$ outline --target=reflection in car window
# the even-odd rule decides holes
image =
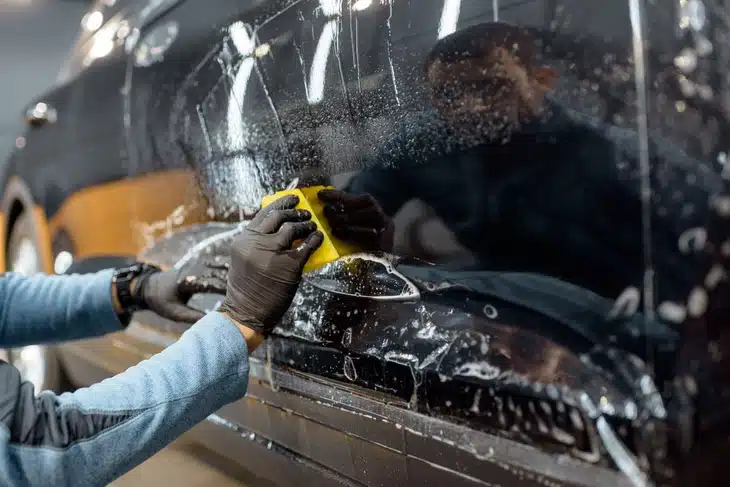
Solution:
[[[677,373],[678,357],[690,357],[715,370],[699,350],[706,350],[705,335],[722,336],[722,326],[709,324],[727,310],[714,303],[724,281],[730,248],[727,231],[728,130],[725,75],[730,55],[714,39],[727,37],[727,27],[693,0],[637,9],[636,2],[559,1],[352,1],[304,0],[248,12],[231,10],[231,19],[209,51],[190,62],[163,130],[171,145],[180,146],[216,219],[246,219],[258,209],[262,197],[292,185],[326,184],[355,197],[330,205],[328,217],[334,230],[358,243],[367,252],[384,253],[421,262],[409,269],[396,268],[408,282],[416,282],[424,307],[437,305],[464,313],[457,323],[466,330],[514,325],[565,345],[569,336],[585,346],[564,361],[574,367],[617,367],[615,357],[632,356],[625,386],[658,418],[667,412],[649,398]],[[343,271],[308,282],[279,334],[322,343],[340,343],[328,335],[344,305],[327,301],[319,290],[335,294],[356,286]],[[380,357],[396,353],[384,319],[368,320],[358,317],[375,337],[363,353]],[[486,353],[466,363],[455,357],[452,368],[469,377],[497,370]],[[389,295],[399,293],[397,281],[380,281],[372,268],[365,273]],[[461,332],[444,333],[430,353],[448,344]],[[500,368],[514,367],[517,353],[505,351]],[[520,323],[510,323],[493,302],[513,311]],[[357,382],[352,361],[342,379]],[[357,304],[385,315],[384,304]],[[703,330],[696,342],[684,341],[690,330]]]
[[[190,160],[205,161],[197,169],[209,199],[253,213],[263,195],[285,188],[292,180],[327,182],[353,194],[370,194],[397,224],[390,251],[449,266],[468,261],[470,270],[528,272],[568,282],[618,303],[618,308],[636,312],[655,305],[668,321],[681,320],[701,256],[685,256],[677,242],[690,242],[709,217],[708,201],[723,190],[718,177],[681,142],[652,130],[646,142],[636,114],[637,90],[629,14],[624,6],[609,13],[624,30],[598,26],[585,32],[565,15],[591,17],[589,7],[542,1],[545,16],[526,4],[504,2],[494,11],[491,4],[426,1],[416,7],[406,2],[360,3],[305,1],[254,24],[233,23],[224,42],[188,79],[195,90],[182,92],[179,137],[195,146]],[[655,280],[645,306],[647,274],[650,270]]]

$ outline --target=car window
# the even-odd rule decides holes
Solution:
[[[396,224],[389,251],[450,268],[535,274],[571,284],[616,304],[615,313],[658,313],[671,321],[684,317],[703,257],[688,254],[686,247],[697,244],[713,211],[708,203],[724,189],[712,166],[717,166],[700,139],[712,137],[686,128],[698,122],[681,90],[691,88],[700,100],[707,88],[672,70],[698,54],[682,54],[671,64],[660,54],[672,51],[680,44],[657,26],[641,33],[652,39],[651,47],[637,53],[629,3],[606,10],[604,22],[593,22],[595,6],[590,2],[501,1],[494,3],[429,0],[418,2],[352,2],[305,0],[288,4],[273,14],[230,24],[221,43],[192,71],[179,91],[173,136],[187,146],[204,193],[220,216],[234,206],[242,217],[254,213],[264,195],[286,188],[293,181],[327,183],[353,193],[368,193]],[[663,10],[656,25],[676,26],[676,12]]]

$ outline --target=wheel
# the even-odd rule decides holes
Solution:
[[[25,347],[0,351],[0,357],[17,367],[23,378],[33,384],[37,393],[43,390],[52,390],[56,392],[62,392],[67,389],[67,384],[56,352],[52,347],[32,345]],[[24,210],[15,222],[11,230],[7,248],[8,271],[28,275],[42,272],[42,264],[31,214]]]

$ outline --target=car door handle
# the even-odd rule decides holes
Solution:
[[[55,123],[57,119],[57,111],[45,102],[38,102],[27,110],[25,118],[26,124],[36,127],[42,126],[51,123]]]

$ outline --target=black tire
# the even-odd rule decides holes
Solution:
[[[32,369],[35,374],[34,382],[37,393],[43,390],[50,390],[59,393],[69,390],[69,384],[64,374],[57,350],[52,347],[44,346],[35,346],[3,351],[4,358],[24,372]],[[7,248],[6,257],[8,271],[29,274],[41,272],[42,268],[37,237],[31,214],[27,211],[23,211],[15,221],[10,231]],[[29,244],[35,248],[35,262],[32,262],[32,255],[29,251]]]

